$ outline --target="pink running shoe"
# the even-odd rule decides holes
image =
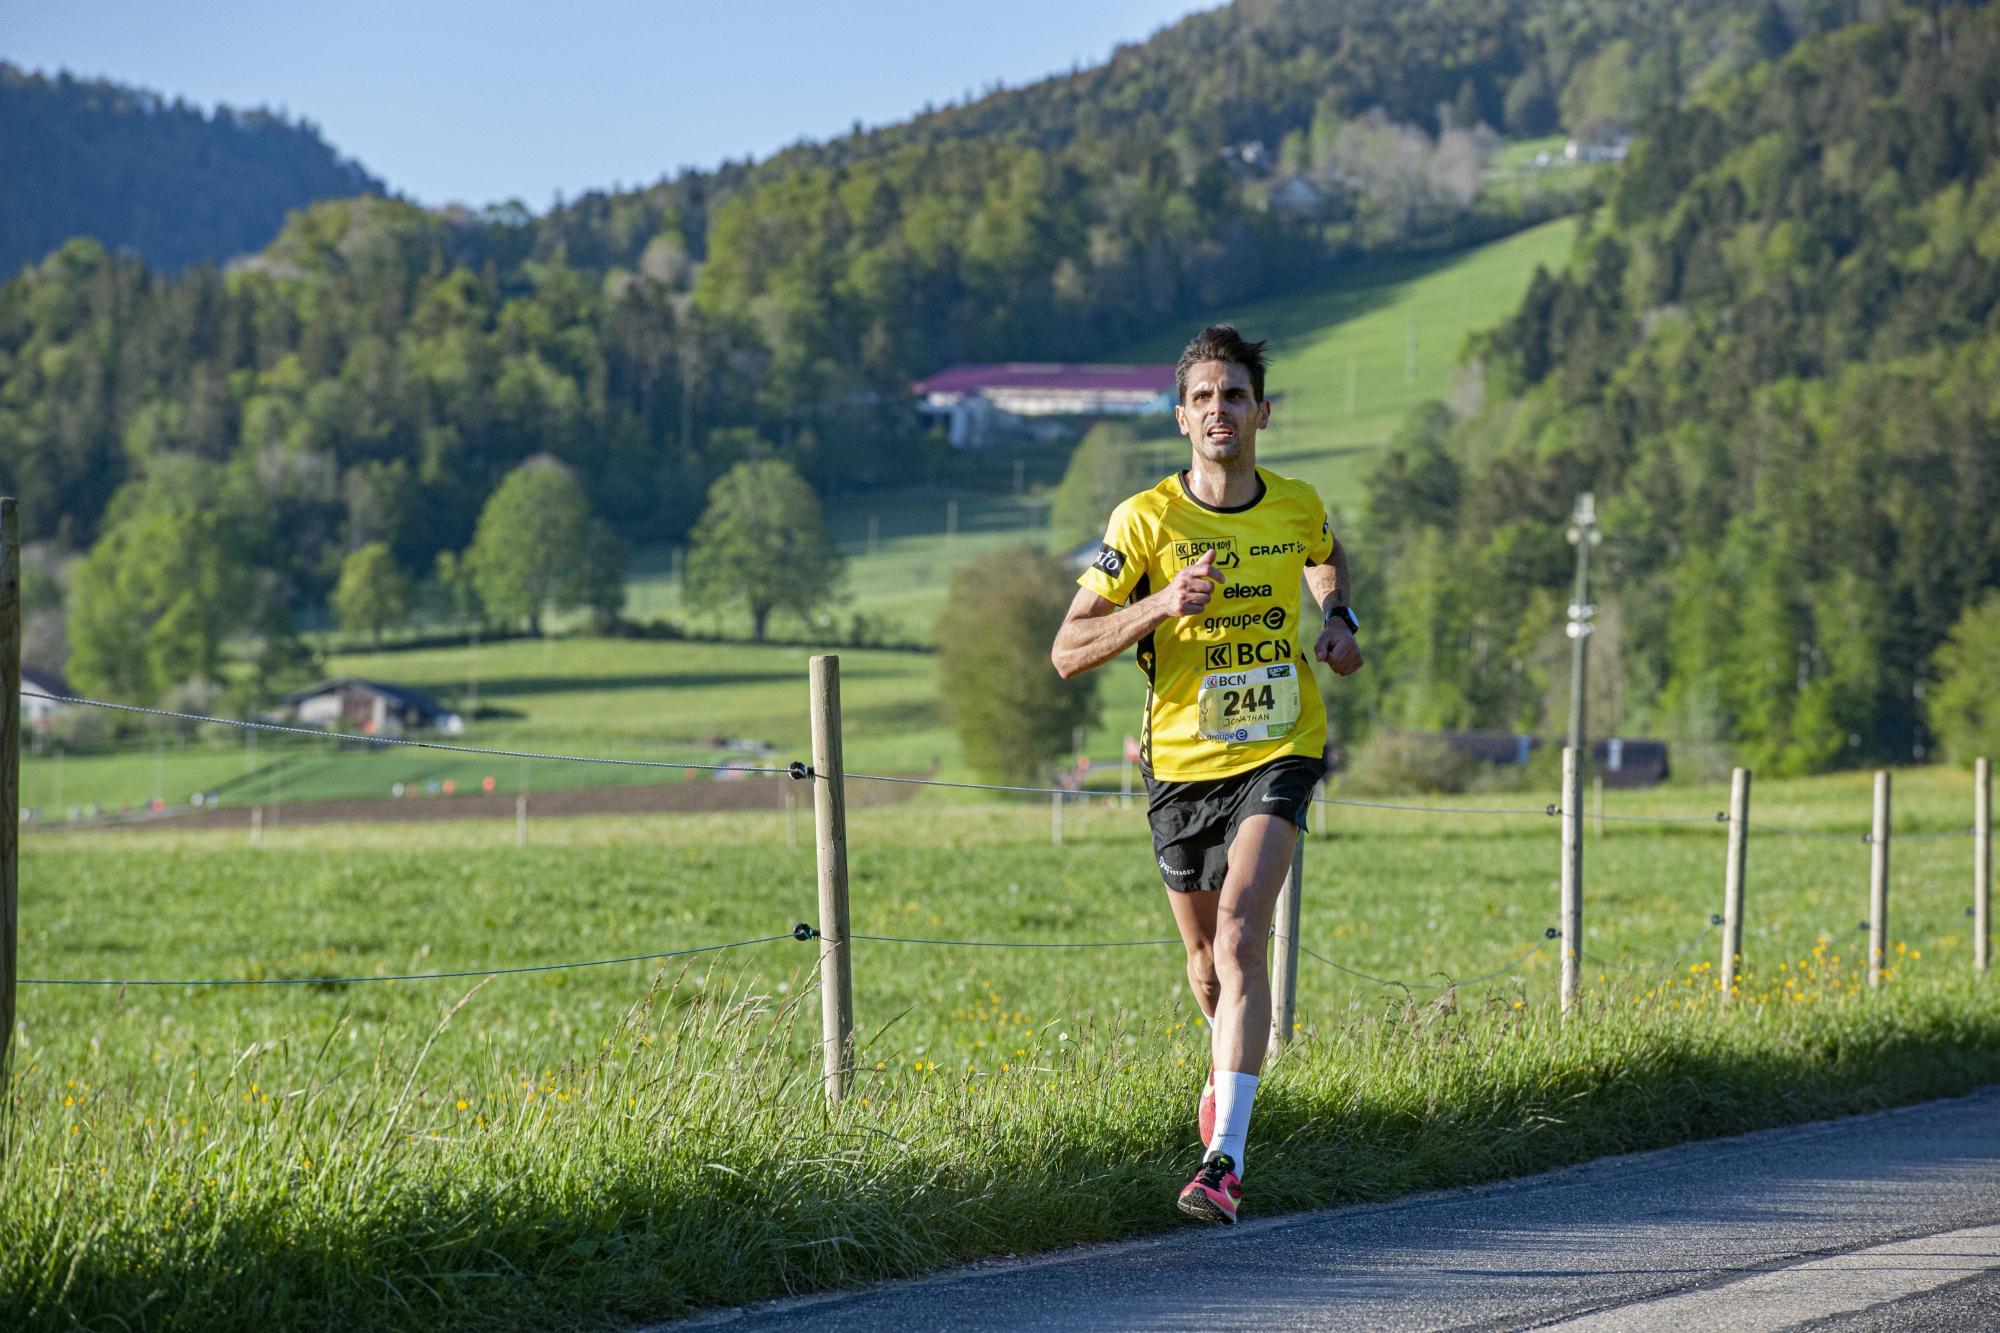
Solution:
[[[1214,1073],[1212,1067],[1199,1097],[1197,1119],[1200,1139],[1205,1150],[1213,1137],[1216,1113],[1215,1088]]]
[[[1225,1154],[1217,1153],[1207,1158],[1194,1178],[1180,1193],[1177,1206],[1184,1213],[1206,1221],[1235,1224],[1241,1199],[1241,1185],[1232,1160]]]

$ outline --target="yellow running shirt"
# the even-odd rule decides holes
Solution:
[[[1143,755],[1147,773],[1164,782],[1202,781],[1238,775],[1284,755],[1322,756],[1326,738],[1326,716],[1298,625],[1303,569],[1329,559],[1334,545],[1323,506],[1312,485],[1258,468],[1261,496],[1241,508],[1214,509],[1191,496],[1180,473],[1121,504],[1112,514],[1101,553],[1077,582],[1115,604],[1126,604],[1163,588],[1179,570],[1214,548],[1220,581],[1202,614],[1166,621],[1137,644],[1138,665],[1150,678]]]

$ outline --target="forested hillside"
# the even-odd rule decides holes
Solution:
[[[341,159],[312,126],[262,111],[203,110],[109,82],[31,74],[0,61],[0,274],[8,278],[75,236],[89,236],[115,251],[130,249],[166,273],[260,249],[275,235],[287,212],[319,199],[382,191],[383,185],[357,163]]]
[[[1085,357],[1248,294],[1278,292],[1383,252],[1452,247],[1588,203],[1598,177],[1573,171],[1562,188],[1487,177],[1500,129],[1612,136],[1621,121],[1734,73],[1849,15],[1863,0],[1785,7],[1758,0],[1518,0],[1497,6],[1482,0],[1246,0],[1172,27],[1099,67],[920,116],[910,122],[532,215],[516,207],[432,212],[380,197],[323,202],[297,214],[254,261],[172,278],[78,240],[0,291],[0,486],[22,497],[26,533],[62,551],[206,550],[203,561],[146,572],[145,617],[214,586],[236,588],[202,634],[324,603],[346,555],[379,540],[418,579],[469,540],[483,500],[524,459],[549,454],[577,476],[595,512],[633,544],[684,535],[714,477],[748,455],[783,456],[826,489],[921,481],[945,447],[909,405],[908,380],[956,359]]]
[[[1968,606],[2000,582],[2000,56],[2000,11],[1944,6],[1845,30],[1652,116],[1564,273],[1538,276],[1520,312],[1479,347],[1486,403],[1461,423],[1440,406],[1414,416],[1374,485],[1370,529],[1387,658],[1372,700],[1349,691],[1350,725],[1536,725],[1567,698],[1561,628],[1573,557],[1564,535],[1577,492],[1594,489],[1603,518],[1592,730],[1733,741],[1761,768],[1787,772],[1918,758],[1936,749],[1923,718],[1937,648]]]

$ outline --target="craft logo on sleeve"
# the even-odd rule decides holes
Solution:
[[[1173,554],[1177,565],[1183,567],[1192,564],[1206,552],[1212,550],[1216,553],[1214,568],[1221,570],[1237,568],[1241,563],[1241,547],[1238,539],[1233,536],[1203,538],[1177,541],[1173,542]]]
[[[1092,564],[1097,569],[1114,580],[1119,577],[1128,557],[1108,543],[1103,545]]]

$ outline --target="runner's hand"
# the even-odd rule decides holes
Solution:
[[[1159,604],[1169,617],[1182,617],[1201,613],[1206,608],[1216,585],[1223,581],[1223,576],[1214,571],[1215,551],[1211,549],[1203,552],[1197,560],[1181,569],[1159,595]]]
[[[1351,675],[1363,665],[1362,654],[1351,632],[1345,624],[1334,620],[1324,628],[1315,645],[1315,656],[1341,676]]]

